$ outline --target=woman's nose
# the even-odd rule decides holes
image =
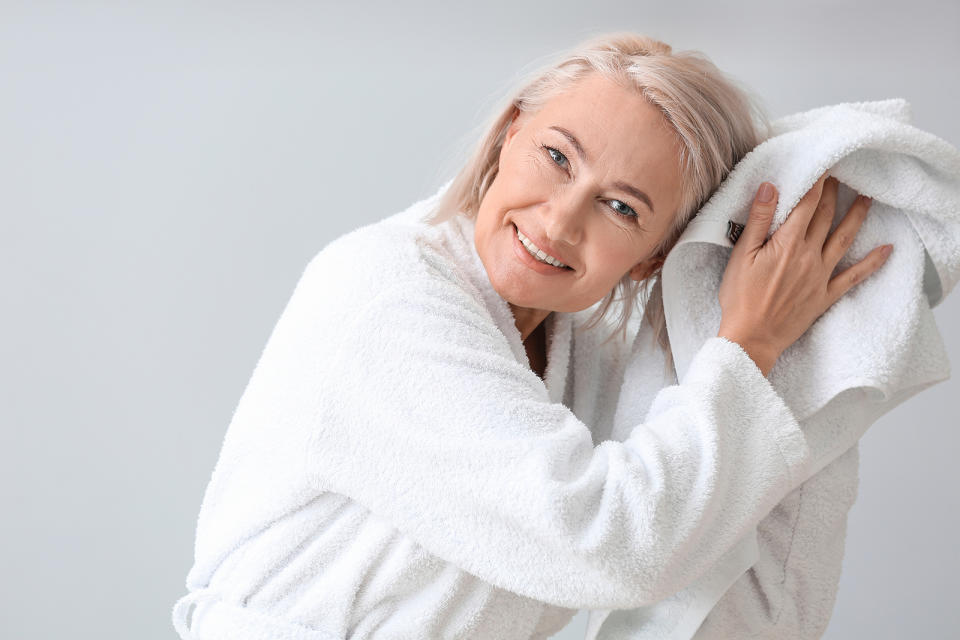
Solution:
[[[565,243],[572,246],[579,243],[583,232],[582,227],[586,220],[587,213],[583,198],[573,194],[567,194],[551,201],[543,220],[543,231],[549,241],[560,243]]]

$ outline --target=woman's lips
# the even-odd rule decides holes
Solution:
[[[530,254],[520,240],[517,234],[517,227],[511,224],[512,230],[514,252],[525,265],[541,274],[548,275],[559,275],[572,272],[573,268],[563,268],[539,261]]]

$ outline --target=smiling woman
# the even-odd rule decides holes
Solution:
[[[659,293],[659,268],[688,222],[741,157],[767,136],[768,118],[741,87],[698,51],[674,52],[668,44],[627,32],[589,39],[574,51],[561,53],[555,63],[531,72],[494,112],[476,149],[437,203],[430,221],[436,224],[456,214],[477,219],[477,246],[496,289],[511,305],[524,339],[531,338],[534,352],[542,323],[550,312],[582,309],[600,301],[588,325],[595,326],[614,309],[619,309],[618,330],[624,335],[634,309],[641,308],[670,364],[670,351]],[[540,250],[572,268],[566,273],[541,267],[542,275],[563,274],[561,278],[535,280],[519,276],[515,262],[502,260],[518,229]]]
[[[757,328],[782,330],[782,290],[802,304],[821,288],[812,260],[784,271],[785,260],[761,243],[776,199],[759,201],[732,260],[739,288],[755,291],[764,304],[737,305],[727,330],[704,343],[681,380],[675,380],[654,295],[644,307],[644,321],[628,337],[626,325],[641,284],[650,284],[685,225],[734,165],[760,139],[748,100],[705,58],[635,34],[615,34],[590,40],[526,82],[497,114],[467,165],[432,197],[332,241],[311,259],[270,337],[234,414],[201,507],[187,594],[174,606],[173,621],[182,638],[318,640],[428,638],[544,639],[562,628],[578,610],[653,607],[707,573],[789,493],[812,460],[802,430],[759,366],[778,346]],[[665,366],[638,387],[622,389],[625,365],[634,358]],[[803,225],[833,192],[821,179],[790,220]],[[779,618],[771,637],[802,637],[821,620]],[[620,330],[601,322],[620,288]],[[756,275],[772,255],[779,278],[771,285]],[[633,426],[623,442],[608,439],[615,419]],[[773,236],[795,256],[804,234],[785,238]],[[835,541],[835,519],[821,528]],[[736,287],[726,297],[735,303],[745,297]],[[780,593],[758,594],[765,603]]]
[[[677,138],[659,110],[637,93],[597,73],[576,83],[536,113],[516,111],[499,155],[499,172],[478,209],[475,237],[477,250],[495,288],[522,317],[519,329],[525,339],[550,311],[572,312],[587,308],[611,291],[624,274],[639,282],[648,277],[662,261],[653,252],[672,223],[682,192]],[[530,278],[524,265],[507,257],[514,252],[518,230],[538,248],[571,268],[565,270],[550,266],[539,267],[545,278]],[[660,215],[654,215],[653,202],[659,203]],[[631,187],[631,183],[642,184],[647,192]]]

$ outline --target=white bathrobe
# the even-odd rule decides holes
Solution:
[[[855,450],[798,487],[818,460],[786,405],[740,346],[717,336],[706,341],[679,382],[667,379],[638,392],[653,398],[624,441],[607,440],[631,347],[617,340],[601,345],[610,327],[576,332],[591,311],[548,315],[548,365],[542,381],[531,369],[510,309],[491,286],[473,243],[473,223],[460,216],[434,228],[421,219],[440,193],[388,218],[345,235],[323,248],[306,268],[267,343],[231,420],[198,516],[194,562],[172,616],[182,638],[325,640],[380,638],[546,638],[560,630],[579,609],[627,609],[655,604],[708,572],[741,539],[760,524],[760,560],[751,581],[728,590],[708,624],[720,625],[748,600],[768,607],[772,625],[819,627],[828,619],[834,594],[804,591],[805,576],[792,572],[791,556],[822,557],[822,562],[803,566],[835,580],[839,572],[846,512],[855,495]],[[799,497],[806,489],[837,492],[836,512],[804,514]],[[817,485],[816,478],[839,465],[848,465],[843,485]]]

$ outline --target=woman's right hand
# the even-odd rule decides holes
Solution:
[[[889,254],[878,246],[864,258],[831,279],[832,272],[851,244],[866,216],[870,203],[870,198],[858,196],[834,231],[829,233],[835,215],[838,181],[824,173],[798,203],[784,222],[770,238],[766,239],[777,203],[776,189],[772,187],[770,201],[762,202],[762,184],[750,212],[748,221],[737,241],[725,270],[718,295],[722,313],[719,335],[740,344],[766,376],[781,353],[797,340],[836,300],[882,265]]]

